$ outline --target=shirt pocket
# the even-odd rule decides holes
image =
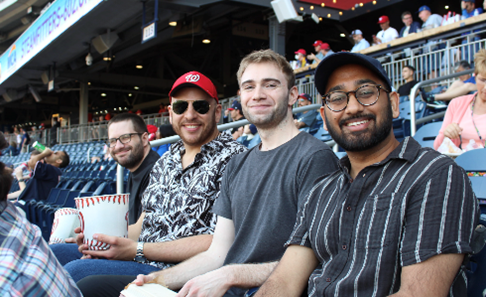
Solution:
[[[391,247],[396,248],[400,239],[401,219],[400,207],[404,194],[400,193],[387,193],[389,194],[384,194],[369,196],[366,201],[364,206],[361,211],[358,224],[359,228],[356,228],[356,244],[359,248],[374,249],[391,246]]]

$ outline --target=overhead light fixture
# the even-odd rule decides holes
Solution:
[[[313,10],[314,8],[314,6],[310,6],[310,9]]]
[[[139,64],[140,65],[136,65],[136,69],[143,69],[143,65]]]
[[[319,17],[319,20],[322,21],[324,19],[321,17]]]
[[[169,26],[173,26],[173,27],[177,26],[177,21],[170,21],[169,24]]]
[[[327,17],[330,18],[331,16],[331,14],[328,14]]]
[[[449,8],[449,6],[446,5],[445,8],[447,11]]]
[[[333,3],[336,3],[337,1],[338,0],[333,0]]]
[[[87,66],[91,66],[93,62],[93,58],[91,54],[92,53],[88,53],[85,59],[86,63]]]
[[[374,4],[372,5],[376,5],[377,2],[375,0],[371,2]]]
[[[135,91],[136,90],[139,90],[139,87],[138,86],[134,86]]]
[[[363,3],[359,3],[359,6],[362,7],[363,5]]]
[[[211,43],[211,40],[208,38],[204,38],[202,41],[202,43],[207,44]]]
[[[343,32],[342,34],[341,32],[340,37],[346,37],[346,36]]]
[[[105,93],[101,93],[102,98],[103,97],[106,97],[108,95]]]
[[[339,15],[343,15],[343,12],[341,11],[340,10]]]
[[[103,61],[107,62],[111,62],[113,58],[111,54],[111,51],[109,51],[105,53],[103,57]]]
[[[131,97],[132,97],[132,93],[129,93],[128,96]]]
[[[321,7],[325,7],[325,3],[321,3]]]
[[[355,7],[353,7],[350,9],[354,11],[355,9]]]
[[[300,7],[300,11],[304,11],[304,8],[302,7]]]
[[[88,82],[87,85],[91,85],[91,82]]]

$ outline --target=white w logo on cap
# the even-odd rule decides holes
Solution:
[[[185,77],[185,78],[187,82],[195,82],[199,81],[200,77],[198,74],[190,74]]]

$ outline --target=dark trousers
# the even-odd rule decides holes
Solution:
[[[77,285],[85,297],[111,297],[109,296],[118,297],[121,291],[130,283],[135,280],[136,277],[128,275],[93,275],[84,278],[76,283]]]

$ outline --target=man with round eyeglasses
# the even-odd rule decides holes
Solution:
[[[129,224],[132,225],[136,223],[142,212],[142,195],[149,183],[150,172],[160,156],[150,148],[150,144],[148,140],[148,133],[146,125],[142,118],[137,115],[129,113],[124,113],[114,116],[108,123],[108,139],[104,141],[109,148],[109,153],[116,162],[130,171],[125,192],[130,193],[129,202]],[[50,247],[62,265],[65,265],[72,261],[80,259],[83,255],[78,249],[78,245],[74,244],[55,244]],[[85,262],[76,262],[76,268],[85,271],[91,271],[86,260]],[[67,242],[74,242],[71,239]]]
[[[399,97],[396,92],[391,91],[391,82],[379,61],[364,55],[349,53],[338,53],[326,59],[318,66],[315,76],[316,87],[323,98],[321,114],[325,121],[325,127],[337,143],[346,150],[347,156],[340,160],[340,169],[317,180],[312,192],[305,198],[297,216],[293,232],[286,244],[287,249],[279,264],[255,296],[301,296],[307,287],[307,296],[467,296],[465,268],[462,264],[466,254],[471,253],[470,241],[478,219],[478,205],[465,172],[452,159],[428,148],[422,148],[413,138],[407,137],[400,144],[393,135],[392,119],[398,116]]]
[[[126,284],[134,280],[136,275],[168,268],[205,250],[209,247],[216,222],[216,216],[210,212],[214,202],[219,195],[222,178],[226,165],[233,156],[247,149],[232,139],[230,132],[220,133],[217,128],[221,113],[217,90],[211,80],[199,72],[191,71],[181,76],[174,84],[169,94],[171,104],[168,108],[170,121],[175,132],[180,136],[181,140],[171,145],[169,150],[155,164],[150,175],[149,184],[142,197],[142,213],[136,224],[129,226],[129,239],[100,235],[97,239],[112,245],[108,251],[90,251],[81,246],[83,253],[93,258],[103,257],[110,260],[90,260],[92,265],[99,264],[90,271],[73,266],[83,264],[81,260],[69,263],[65,266],[78,284],[84,296],[117,296]],[[139,135],[126,133],[108,141],[110,145],[116,144],[113,151],[119,160],[129,161],[129,156],[123,155],[123,147],[134,141]],[[127,143],[129,136],[132,140]]]

